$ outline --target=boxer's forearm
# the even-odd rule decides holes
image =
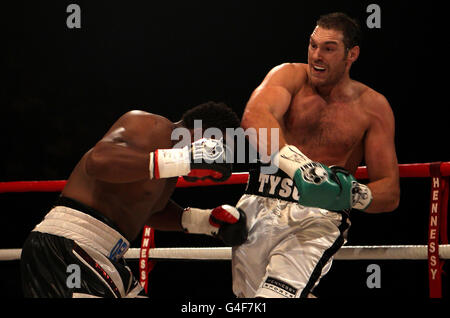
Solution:
[[[397,208],[399,204],[400,198],[400,190],[398,184],[389,178],[385,178],[366,184],[370,189],[372,193],[373,198],[371,203],[367,209],[365,209],[365,213],[376,213],[391,212]]]
[[[129,183],[149,179],[149,154],[144,152],[137,151],[128,147],[111,143],[104,142],[96,145],[92,150],[88,152],[85,165],[86,171],[89,175],[99,180],[112,183]]]
[[[260,153],[265,151],[264,155],[273,155],[272,151],[278,151],[282,146],[286,144],[286,140],[284,135],[283,130],[278,122],[270,113],[263,112],[253,118],[252,119],[250,113],[247,117],[243,117],[241,125],[244,130],[253,129],[256,134],[256,138],[248,137],[250,144]],[[275,131],[273,129],[277,130],[278,136],[271,134]],[[262,131],[265,131],[265,134],[261,134]]]
[[[283,132],[284,130],[274,116],[268,111],[261,107],[261,109],[252,111],[252,108],[246,110],[242,119],[241,126],[248,134],[253,131],[256,135],[248,135],[247,137],[252,147],[257,150],[257,152],[263,156],[266,155],[271,156],[286,144],[286,139]]]
[[[247,104],[242,118],[241,125],[244,130],[253,129],[257,135],[256,139],[249,138],[251,145],[261,153],[261,150],[266,152],[267,155],[272,155],[286,144],[286,137],[284,134],[285,129],[283,121],[284,115],[288,108],[292,97],[286,89],[278,87],[272,87],[256,88]],[[276,130],[277,136],[272,135],[273,129]],[[260,133],[265,131],[265,136]]]
[[[165,207],[161,210],[151,215],[147,221],[147,225],[157,230],[166,231],[183,231],[181,224],[181,217],[184,209],[173,201],[169,200]]]

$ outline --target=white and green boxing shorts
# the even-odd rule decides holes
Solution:
[[[331,267],[333,256],[346,241],[347,232],[350,225],[347,211],[334,212],[318,208],[304,207],[298,203],[299,195],[292,179],[279,169],[276,174],[268,175],[261,173],[259,169],[251,170],[245,194],[240,198],[237,207],[242,209],[247,215],[247,225],[249,230],[248,239],[244,244],[232,249],[232,258],[233,292],[237,297],[248,298],[260,297],[271,298],[290,298],[311,297],[314,288]]]

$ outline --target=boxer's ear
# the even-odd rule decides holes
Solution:
[[[360,52],[360,47],[358,46],[354,46],[354,47],[348,50],[347,57],[347,61],[351,63],[353,63],[358,59]]]

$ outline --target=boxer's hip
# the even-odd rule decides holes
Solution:
[[[77,201],[67,198],[62,198],[57,201],[56,206],[53,207],[44,218],[33,230],[35,232],[46,233],[66,238],[74,241],[81,246],[84,246],[96,250],[111,260],[115,261],[123,257],[130,245],[128,241],[117,229],[113,228],[113,223],[99,213],[92,209],[83,205]]]
[[[21,272],[23,292],[25,297],[42,298],[60,298],[93,297],[111,298],[136,297],[142,289],[134,277],[131,270],[126,264],[124,258],[114,262],[95,249],[77,244],[74,240],[52,234],[32,231],[26,240],[22,249],[21,258]]]
[[[260,169],[252,169],[249,174],[249,179],[244,194],[240,199],[236,206],[246,212],[248,223],[248,228],[251,230],[260,219],[273,219],[273,225],[285,225],[290,227],[294,224],[300,223],[304,220],[313,218],[326,218],[330,220],[338,227],[344,219],[347,223],[348,215],[348,211],[330,211],[319,208],[302,206],[298,202],[299,198],[299,194],[292,179],[287,176],[283,171],[279,170],[274,174],[268,175],[261,173]]]
[[[246,213],[249,232],[248,239],[244,244],[233,248],[232,252],[233,284],[233,292],[240,297],[254,297],[264,278],[270,274],[277,279],[286,277],[286,272],[292,272],[292,277],[287,277],[293,281],[296,289],[301,292],[301,286],[306,286],[317,264],[325,265],[335,252],[346,240],[347,231],[350,225],[347,213],[330,211],[323,209],[298,205],[298,193],[292,180],[282,172],[272,175],[252,172],[250,176],[245,193],[240,199],[236,206],[240,208]],[[305,258],[305,253],[318,256],[309,261]],[[282,255],[282,259],[289,259],[288,263],[280,262],[277,255]],[[329,267],[320,268],[320,273],[325,273]],[[303,276],[299,274],[299,268],[302,269]],[[320,258],[323,254],[327,258]]]
[[[130,244],[122,234],[113,228],[114,224],[95,211],[74,200],[63,198],[63,200],[58,200],[57,204],[31,232],[24,244],[21,257],[21,268],[24,293],[26,297],[93,297],[134,297],[142,290],[123,258]],[[70,271],[73,266],[79,269],[79,284],[70,284]]]

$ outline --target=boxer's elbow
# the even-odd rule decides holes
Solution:
[[[399,206],[400,202],[400,189],[398,188],[396,188],[391,191],[389,196],[386,199],[384,203],[383,211],[386,212],[392,212],[396,210]]]
[[[393,188],[391,194],[391,198],[390,202],[389,209],[391,212],[395,210],[399,207],[400,201],[400,187],[398,183],[393,186]]]
[[[253,127],[253,124],[254,125],[251,117],[248,110],[243,115],[242,119],[241,120],[241,127],[245,130],[249,128]]]
[[[241,126],[244,128],[248,128],[251,123],[253,118],[254,118],[254,114],[256,106],[255,103],[255,97],[252,95],[246,106],[241,119]]]
[[[245,130],[253,128],[256,129],[261,127],[265,127],[269,126],[268,119],[274,116],[267,110],[263,107],[258,107],[252,106],[246,108],[242,117],[241,122],[241,127]]]
[[[108,158],[107,157],[104,152],[101,145],[97,145],[87,153],[85,164],[85,169],[87,174],[92,177],[95,177],[101,173],[107,163]]]
[[[364,211],[368,213],[372,213],[376,214],[381,213],[386,213],[395,211],[399,207],[400,201],[400,189],[397,187],[388,187],[390,188],[384,187],[383,191],[379,191],[373,192],[373,199],[371,203]]]
[[[394,195],[388,203],[386,207],[387,212],[392,212],[396,210],[399,206],[400,202],[400,195],[398,194],[399,195]]]

